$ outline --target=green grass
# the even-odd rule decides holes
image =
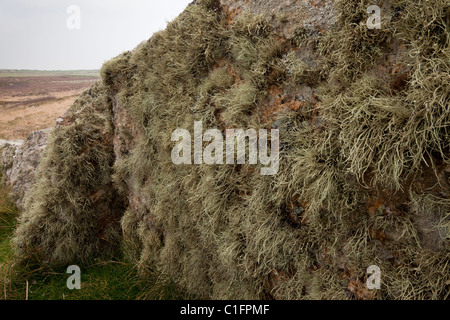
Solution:
[[[184,299],[182,294],[171,282],[160,282],[160,278],[155,276],[144,279],[139,277],[135,266],[123,261],[108,261],[81,268],[81,289],[77,289],[71,290],[67,288],[67,279],[71,276],[62,269],[58,270],[53,270],[42,268],[37,268],[34,270],[20,271],[14,270],[13,276],[6,274],[6,281],[2,281],[2,291],[0,299],[17,300],[135,300],[143,299],[156,300],[167,300]],[[7,282],[12,278],[13,282]]]

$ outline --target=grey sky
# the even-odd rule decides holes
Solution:
[[[62,0],[0,0],[0,69],[72,70],[79,69],[99,69],[104,62],[124,51],[131,50],[142,41],[150,38],[153,33],[165,28],[167,22],[176,17],[192,0]],[[80,30],[70,30],[67,26],[67,20],[72,16],[66,11],[71,4],[80,7]]]

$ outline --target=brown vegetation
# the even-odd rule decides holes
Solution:
[[[66,112],[76,99],[86,88],[90,87],[97,78],[90,76],[54,76],[38,75],[31,77],[12,76],[13,74],[9,77],[0,77],[0,139],[11,140],[26,138],[31,132],[55,126],[55,120]]]

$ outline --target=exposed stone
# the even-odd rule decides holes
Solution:
[[[5,141],[1,147],[2,141],[0,141],[1,158],[4,176],[3,181],[11,187],[11,195],[19,209],[23,209],[23,201],[34,181],[34,175],[39,164],[41,155],[47,144],[48,136],[52,129],[46,129],[31,133],[29,137],[24,141]]]

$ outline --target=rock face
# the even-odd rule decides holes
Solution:
[[[19,147],[23,144],[23,140],[10,141],[4,140],[0,140],[0,144],[1,158],[0,166],[2,169],[2,174],[8,176],[9,176],[14,161],[14,157]]]
[[[450,103],[448,22],[450,9],[446,0],[435,1],[431,7],[427,1],[399,0],[383,4],[380,30],[367,28],[369,1],[249,1],[195,1],[175,21],[135,49],[109,61],[102,67],[102,81],[81,97],[57,125],[42,159],[33,190],[28,197],[15,238],[18,254],[38,253],[52,264],[65,264],[118,254],[121,236],[127,256],[144,269],[150,265],[167,274],[194,297],[223,299],[447,299],[450,295],[450,254],[449,145]],[[260,176],[261,164],[207,165],[175,165],[172,161],[172,133],[179,128],[193,131],[195,121],[202,121],[204,130],[217,128],[224,136],[229,128],[280,130],[280,169],[275,176]],[[381,271],[381,289],[372,290],[367,284],[369,267],[375,266]]]
[[[0,148],[2,154],[1,158],[3,161],[2,165],[3,171],[3,181],[10,186],[15,202],[19,209],[23,209],[24,200],[34,181],[34,175],[41,159],[41,155],[47,144],[48,137],[52,129],[47,129],[34,132],[24,141],[5,141],[1,147],[2,142],[0,140]]]

